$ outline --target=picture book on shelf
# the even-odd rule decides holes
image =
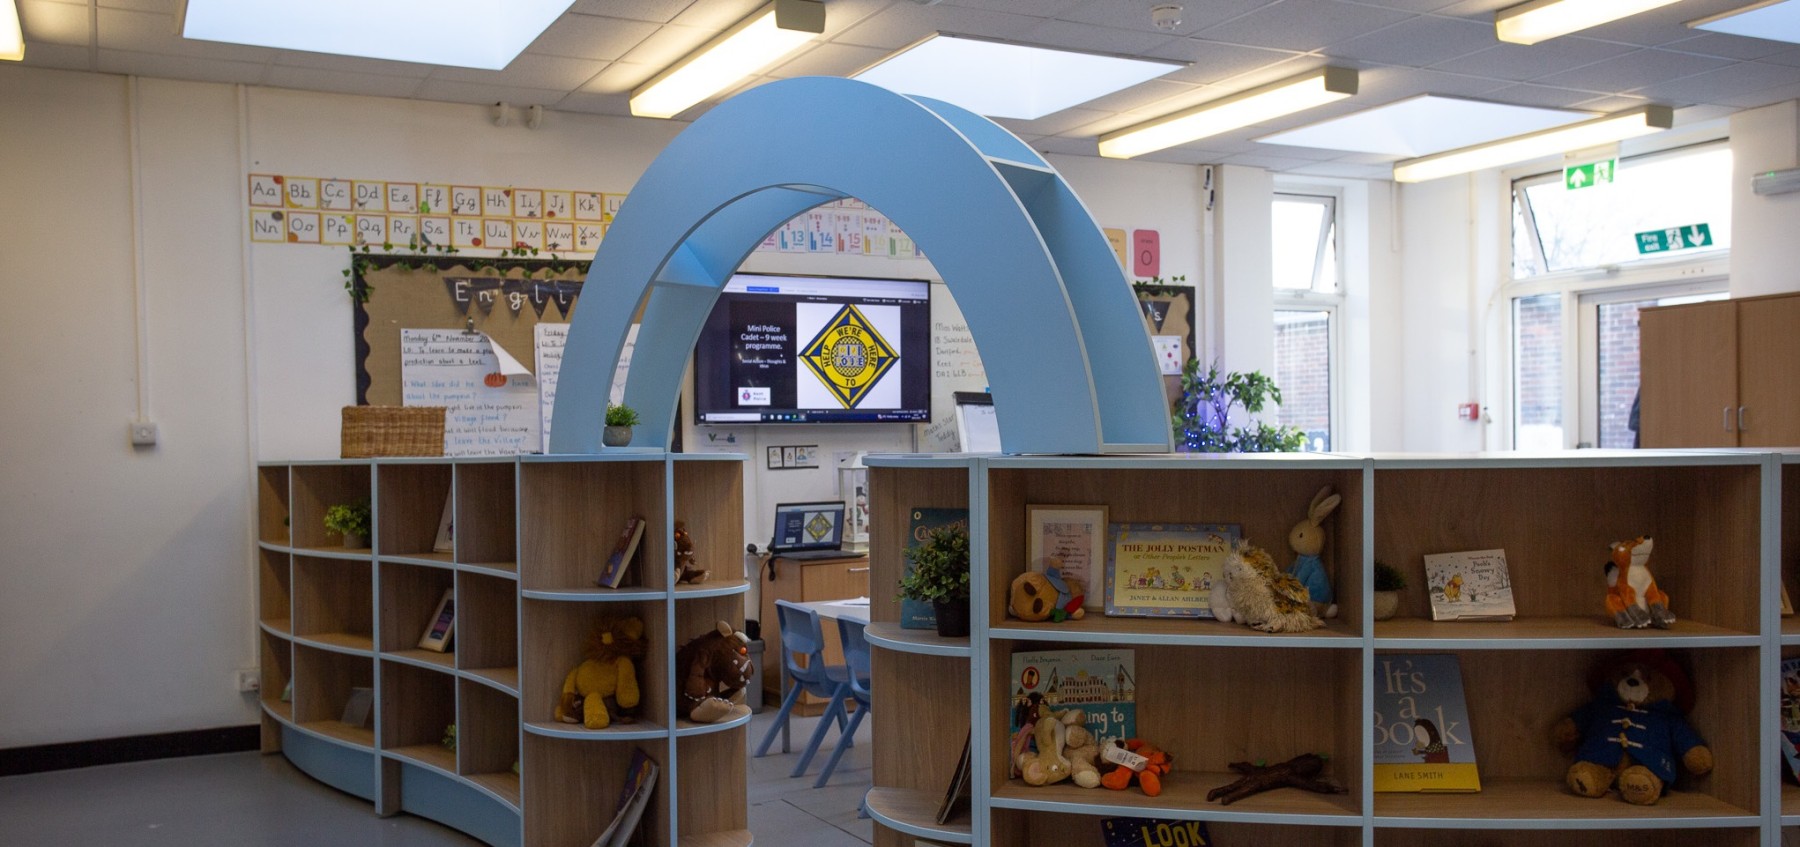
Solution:
[[[1100,820],[1105,847],[1211,847],[1212,843],[1204,821],[1173,820],[1127,817],[1113,817]]]
[[[1478,792],[1480,785],[1458,659],[1454,654],[1382,654],[1375,656],[1374,703],[1374,790],[1378,792]]]
[[[625,780],[615,808],[615,815],[601,835],[592,843],[590,847],[626,847],[636,829],[653,791],[658,773],[658,766],[642,749],[636,749],[627,768]]]
[[[1434,620],[1480,620],[1511,621],[1516,613],[1504,549],[1487,550],[1431,554],[1424,555],[1424,564]]]
[[[968,510],[964,508],[948,508],[916,507],[909,510],[910,518],[907,539],[907,549],[911,550],[925,544],[932,530],[959,525],[967,529],[969,517]],[[901,603],[901,613],[900,624],[903,629],[936,629],[935,609],[930,602],[902,598]],[[902,558],[905,573],[909,575],[912,569],[909,559]]]
[[[595,583],[601,587],[618,588],[637,550],[645,529],[645,520],[640,516],[633,516],[628,521]]]
[[[1800,658],[1789,658],[1782,661],[1780,669],[1780,724],[1783,759],[1790,777],[1800,782],[1800,750],[1795,749],[1800,743]]]
[[[1212,586],[1222,578],[1223,564],[1234,542],[1241,538],[1241,528],[1234,524],[1178,524],[1112,523],[1107,530],[1104,612],[1110,616],[1184,617],[1212,618],[1210,599]]]
[[[971,733],[965,733],[965,742],[957,766],[937,812],[936,819],[937,824],[946,824],[960,812],[966,812],[971,804]]]
[[[453,494],[447,494],[433,547],[433,552],[450,553],[454,551]]]
[[[1134,652],[1129,649],[1084,649],[1018,652],[1012,655],[1012,677],[1009,716],[1009,738],[1016,736],[1040,702],[1055,712],[1076,707],[1085,713],[1085,726],[1098,740],[1131,738],[1136,735]]]
[[[455,607],[453,588],[446,588],[417,644],[418,648],[439,652],[447,652],[454,633]]]

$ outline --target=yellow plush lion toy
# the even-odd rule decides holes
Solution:
[[[635,617],[607,618],[598,621],[588,644],[588,658],[567,674],[554,716],[558,722],[581,723],[588,729],[604,729],[613,723],[630,723],[636,719],[631,715],[638,705],[640,696],[634,661],[642,658],[646,651],[643,621]]]

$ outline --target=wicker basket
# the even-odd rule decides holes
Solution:
[[[343,406],[341,430],[341,458],[364,458],[386,456],[443,456],[446,407],[420,406],[362,406]]]

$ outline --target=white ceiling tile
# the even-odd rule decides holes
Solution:
[[[593,78],[579,88],[581,92],[599,94],[628,94],[660,71],[661,67],[624,62],[615,62],[608,65]]]
[[[1508,80],[1522,81],[1591,64],[1632,51],[1632,46],[1576,37],[1563,37],[1534,45],[1498,44],[1477,52],[1435,64],[1431,67],[1436,70]],[[1488,31],[1491,42],[1491,27],[1484,27]]]
[[[1684,1],[1616,20],[1580,31],[1581,36],[1654,47],[1689,38],[1699,32],[1685,26],[1685,22],[1748,5],[1751,0],[1684,0]]]
[[[1713,102],[1736,93],[1760,91],[1781,86],[1800,84],[1800,68],[1752,62],[1741,62],[1718,70],[1631,90],[1631,94],[1649,98],[1661,103],[1681,105]]]
[[[625,94],[597,94],[578,91],[569,94],[554,107],[558,110],[594,114],[629,116],[629,96]]]
[[[1762,57],[1758,60],[1767,63],[1778,64],[1790,66],[1800,66],[1800,47],[1795,47],[1791,45],[1780,45],[1786,48],[1779,52]]]
[[[527,52],[550,55],[603,60],[617,59],[650,36],[657,28],[656,24],[617,18],[609,18],[567,13],[549,27],[527,48]]]
[[[1093,156],[1097,156],[1097,139],[1093,137],[1083,137],[1077,138],[1052,136],[1040,139],[1031,145],[1036,150],[1042,153]]]
[[[100,8],[97,32],[102,49],[254,62],[269,62],[278,51],[265,47],[188,39],[180,35],[176,18],[169,14]]]
[[[1634,108],[1645,105],[1651,101],[1644,98],[1626,95],[1609,95],[1599,97],[1576,104],[1576,108],[1597,113],[1606,114]]]
[[[1453,4],[1458,0],[1348,0],[1357,4],[1376,6],[1403,11],[1417,13],[1426,13],[1435,12]]]
[[[652,33],[620,57],[620,61],[657,66],[658,70],[667,67],[696,50],[718,35],[715,31],[698,28],[671,26],[663,26]]]
[[[440,67],[431,72],[430,79],[526,88],[557,89],[566,92],[581,86],[590,80],[606,66],[607,62],[532,54],[520,54],[505,69],[497,71],[465,68]]]
[[[670,21],[692,4],[695,0],[577,0],[570,10],[581,14],[598,15],[657,23],[666,23]]]
[[[1022,33],[1042,23],[1042,19],[1027,15],[939,5],[926,7],[910,2],[895,3],[838,33],[831,40],[838,43],[892,50],[907,46],[936,31],[1023,42]],[[828,4],[827,27],[832,28],[830,8]]]
[[[86,46],[79,46],[45,43],[27,41],[23,63],[25,66],[71,70],[92,70],[90,52]]]
[[[1091,0],[1054,15],[1059,19],[1078,23],[1159,33],[1165,32],[1154,25],[1150,9],[1159,3],[1146,0],[1123,2],[1119,0]],[[1179,36],[1188,36],[1202,29],[1224,23],[1268,5],[1271,0],[1204,0],[1182,4],[1181,23],[1167,33]]]
[[[1091,0],[1033,0],[1027,3],[1016,0],[946,0],[945,5],[981,10],[1019,13],[1043,17],[1063,17],[1088,4]],[[1147,5],[1144,14],[1147,20],[1148,14]],[[1115,6],[1128,4],[1113,2]]]
[[[1330,177],[1344,179],[1390,180],[1392,176],[1392,164],[1356,164],[1337,161],[1307,164],[1287,170],[1286,173],[1301,175]]]
[[[255,84],[260,82],[265,72],[265,65],[238,61],[189,57],[181,57],[103,49],[98,52],[97,70],[101,72],[209,82]]]
[[[1109,113],[1085,108],[1070,108],[1030,121],[1011,119],[995,119],[997,123],[1018,135],[1047,136],[1059,134],[1107,117]]]
[[[1723,118],[1727,118],[1739,109],[1723,105],[1703,104],[1675,109],[1674,122],[1677,127],[1683,127],[1702,122]],[[1783,99],[1793,99],[1791,96]]]
[[[1483,95],[1483,99],[1520,105],[1553,108],[1571,108],[1577,103],[1593,99],[1593,92],[1524,84],[1500,89]]]
[[[1405,13],[1369,6],[1359,6],[1337,0],[1282,0],[1227,23],[1201,30],[1202,38],[1243,45],[1307,51],[1319,50],[1403,21],[1412,16]]]
[[[1791,85],[1754,92],[1747,92],[1718,99],[1721,104],[1739,108],[1755,108],[1794,99],[1800,99],[1800,85]]]
[[[1210,84],[1296,57],[1294,52],[1242,46],[1189,38],[1171,40],[1145,54],[1149,57],[1188,62],[1189,66],[1162,76],[1160,80],[1202,84]]]
[[[1662,49],[1693,53],[1740,60],[1755,60],[1785,52],[1792,48],[1791,44],[1759,38],[1749,38],[1718,33],[1706,32],[1695,37],[1667,43]]]
[[[1197,98],[1202,99],[1220,95],[1203,93],[1201,86],[1170,81],[1166,78],[1159,78],[1083,103],[1082,108],[1095,111],[1116,113],[1140,109],[1160,104],[1177,102],[1176,98],[1186,98],[1190,103]]]
[[[1318,164],[1318,160],[1289,157],[1260,152],[1251,152],[1232,155],[1224,159],[1220,164],[1241,165],[1279,171],[1299,167]]]
[[[1532,79],[1540,84],[1612,93],[1621,92],[1652,84],[1721,68],[1731,63],[1727,60],[1681,53],[1645,49],[1607,59],[1592,65]]]
[[[1291,131],[1257,138],[1264,144],[1301,145],[1329,150],[1369,152],[1409,156],[1422,156],[1482,143],[1530,131],[1564,125],[1586,119],[1587,114],[1461,98],[1420,96],[1372,108],[1362,109],[1339,118],[1314,121]],[[1332,155],[1315,158],[1336,158]]]
[[[1176,39],[1169,34],[1081,24],[1048,19],[1023,32],[1019,40],[1028,44],[1082,51],[1136,56],[1145,55],[1156,48]]]
[[[710,29],[722,31],[738,23],[768,3],[768,0],[706,0],[694,3],[671,20],[672,24]]]
[[[1356,101],[1366,105],[1384,103],[1420,94],[1434,94],[1471,97],[1484,94],[1508,85],[1505,81],[1425,70],[1377,67],[1359,71],[1359,93],[1347,102]]]
[[[497,85],[428,78],[420,83],[413,96],[418,99],[466,103],[489,104],[502,101],[515,106],[556,104],[566,96],[566,92],[557,90]]]
[[[1518,4],[1521,0],[1459,0],[1436,10],[1433,14],[1461,17],[1466,19],[1477,20],[1492,25],[1497,11]]]
[[[1314,161],[1331,161],[1340,160],[1344,155],[1344,151],[1335,149],[1315,148],[1265,142],[1258,142],[1260,149],[1265,151],[1267,155],[1292,159]]]
[[[1380,31],[1333,45],[1326,51],[1330,56],[1393,65],[1423,67],[1486,49],[1494,43],[1494,32],[1492,27],[1460,19],[1429,17],[1417,17]]]
[[[418,78],[364,73],[348,71],[278,65],[270,67],[262,82],[266,85],[277,87],[348,94],[402,98],[410,97],[422,81]]]
[[[308,52],[283,50],[276,53],[272,65],[277,66],[297,67],[350,73],[371,74],[422,79],[439,66],[426,64]]]
[[[1215,164],[1226,157],[1215,151],[1200,149],[1191,149],[1184,146],[1176,146],[1136,157],[1135,161],[1140,161],[1193,166]]]
[[[33,42],[77,46],[89,45],[91,33],[90,8],[84,4],[79,5],[43,0],[20,0],[17,5],[24,37],[29,44]]]
[[[1404,158],[1380,154],[1366,153],[1352,153],[1345,155],[1341,155],[1331,161],[1341,164],[1352,165],[1387,165]]]
[[[98,0],[97,6],[104,8],[128,9],[138,11],[160,12],[173,15],[179,14],[186,0]]]
[[[888,51],[872,48],[823,43],[768,71],[767,75],[779,78],[787,78],[799,76],[829,76],[846,77],[875,63],[889,55]]]
[[[1264,65],[1255,69],[1234,75],[1220,82],[1218,86],[1232,93],[1239,92],[1278,81],[1328,65],[1330,61],[1325,57],[1317,55],[1298,55],[1293,58]]]

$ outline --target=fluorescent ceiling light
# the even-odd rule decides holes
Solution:
[[[667,69],[633,92],[628,105],[633,116],[669,118],[801,47],[824,30],[824,5],[818,0],[775,0]]]
[[[1498,39],[1506,42],[1529,45],[1671,4],[1678,0],[1532,0],[1526,3],[1500,10],[1496,14],[1496,30]]]
[[[1136,126],[1102,135],[1099,141],[1099,155],[1115,158],[1129,158],[1308,109],[1353,95],[1357,91],[1358,73],[1348,68],[1326,67],[1314,71],[1175,113]]]
[[[1396,182],[1419,182],[1602,145],[1667,129],[1672,126],[1672,108],[1660,105],[1649,105],[1559,128],[1545,130],[1508,139],[1396,163],[1393,174]]]
[[[1262,143],[1409,157],[1421,156],[1589,119],[1595,114],[1430,95],[1422,95],[1371,109],[1255,139]]]
[[[21,27],[17,9],[16,0],[0,0],[0,60],[21,61],[24,55],[24,46]]]
[[[978,39],[937,32],[851,77],[901,93],[938,99],[986,116],[1032,120],[1140,83],[1184,67],[1183,63],[1127,58]]]
[[[492,70],[503,69],[570,6],[571,0],[309,0],[187,0],[181,30],[185,38],[285,49]]]
[[[1771,0],[1740,9],[1690,22],[1689,27],[1720,33],[1795,43],[1800,43],[1800,3],[1789,0]]]

